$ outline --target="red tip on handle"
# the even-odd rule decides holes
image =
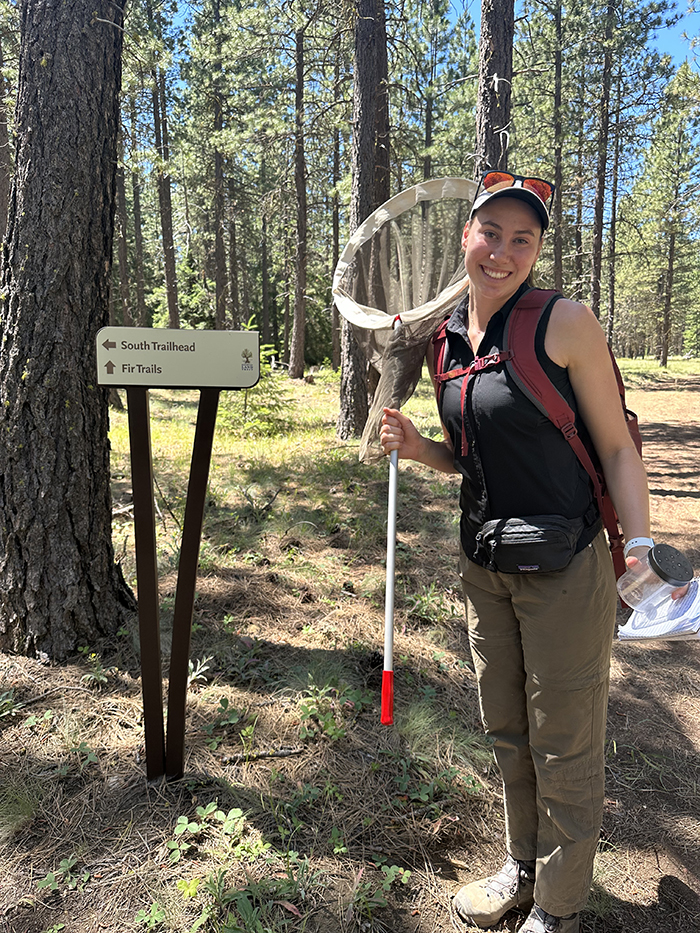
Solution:
[[[389,725],[393,724],[393,701],[394,697],[393,684],[394,675],[393,671],[384,670],[382,680],[381,703],[381,723],[385,725]]]

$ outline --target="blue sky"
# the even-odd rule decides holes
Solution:
[[[689,41],[682,38],[682,33],[686,32],[689,38],[696,37],[700,40],[700,12],[686,13],[680,22],[673,28],[660,31],[656,41],[656,45],[659,51],[671,54],[676,63],[680,63],[687,58],[692,62],[694,55],[700,56],[700,46],[694,51],[690,49]],[[684,8],[682,2],[678,9]]]

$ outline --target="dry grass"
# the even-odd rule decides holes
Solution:
[[[401,466],[396,614],[396,726],[380,727],[378,709],[383,631],[386,469],[356,463],[356,445],[338,445],[333,436],[337,388],[333,379],[319,378],[315,385],[283,383],[293,403],[283,416],[295,429],[270,438],[219,431],[215,444],[191,647],[196,676],[188,694],[186,770],[182,781],[146,783],[136,626],[122,632],[112,644],[90,645],[73,663],[54,666],[0,655],[0,933],[156,930],[264,933],[365,930],[425,933],[449,928],[449,898],[457,884],[497,865],[503,848],[498,782],[479,731],[476,693],[461,615],[456,565],[456,480],[413,466]],[[582,921],[585,933],[670,933],[700,925],[698,766],[700,762],[700,644],[615,647],[608,752],[608,798],[594,891]],[[655,534],[686,549],[698,566],[700,399],[697,375],[682,373],[661,381],[633,372],[630,400],[644,424]],[[153,393],[154,455],[158,486],[163,651],[166,675],[182,509],[197,400],[188,394]],[[113,415],[115,539],[127,577],[135,583],[125,417]],[[423,429],[437,430],[427,385],[409,405]],[[512,915],[497,928],[514,930],[518,918]],[[175,833],[182,816],[190,828]]]

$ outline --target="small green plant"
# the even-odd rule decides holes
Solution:
[[[294,929],[305,929],[294,925],[295,921],[303,919],[301,907],[307,901],[313,899],[315,889],[324,883],[325,877],[322,871],[313,872],[310,867],[308,857],[300,857],[296,851],[287,851],[283,870],[255,881],[249,874],[246,886],[241,889],[229,887],[226,882],[226,870],[220,869],[206,877],[199,890],[209,898],[209,903],[202,910],[200,917],[190,929],[189,933],[193,933],[211,920],[211,928],[219,933],[271,933],[288,929],[292,923]],[[279,862],[279,857],[273,856],[270,860],[271,865]],[[219,925],[218,917],[226,917],[223,925]]]
[[[52,926],[41,932],[44,933],[59,933],[66,928],[64,923],[57,923]]]
[[[344,837],[341,831],[337,829],[334,825],[331,830],[330,843],[334,854],[346,854],[348,850]]]
[[[195,813],[197,819],[191,819],[183,815],[178,818],[173,834],[175,838],[166,842],[169,861],[174,864],[178,862],[187,854],[191,854],[198,844],[200,835],[210,826],[214,823],[220,823],[222,832],[227,838],[227,845],[238,843],[243,834],[245,826],[245,818],[241,809],[233,808],[226,813],[218,808],[218,801],[213,801],[205,806],[197,806]]]
[[[92,689],[100,689],[108,683],[108,674],[111,670],[105,669],[98,654],[86,646],[80,646],[77,651],[82,655],[89,667],[89,671],[81,677],[81,682]]]
[[[286,380],[272,371],[271,362],[278,352],[273,345],[262,345],[260,349],[260,379],[256,386],[243,392],[232,392],[224,393],[220,406],[219,423],[222,429],[229,432],[249,436],[270,437],[284,433],[289,430],[291,418],[292,399],[287,390]]]
[[[159,903],[156,901],[150,905],[150,910],[140,909],[135,918],[136,923],[143,925],[149,930],[154,930],[164,922],[165,918],[165,912]]]
[[[47,728],[52,724],[54,717],[54,711],[47,708],[41,716],[33,714],[27,717],[24,724],[27,728],[31,729],[37,726]]]
[[[182,893],[184,900],[194,899],[197,895],[199,887],[202,881],[200,878],[193,878],[188,880],[184,879],[179,879],[176,884],[177,888]]]
[[[169,851],[168,857],[171,863],[176,863],[193,848],[195,843],[186,841],[185,834],[190,838],[198,836],[204,825],[193,820],[189,820],[186,816],[180,816],[176,824],[174,831],[175,839],[166,841],[166,846]]]
[[[246,756],[248,756],[252,751],[254,734],[257,721],[257,716],[254,720],[240,730],[240,736],[241,740]]]
[[[300,735],[302,739],[324,736],[333,741],[343,738],[346,734],[345,719],[359,714],[364,708],[372,703],[372,696],[368,691],[346,687],[338,688],[328,684],[320,688],[312,681],[300,703],[300,716],[301,720]]]
[[[85,741],[81,741],[79,745],[70,749],[71,753],[76,754],[78,758],[78,762],[79,772],[82,774],[84,770],[92,764],[98,764],[98,758],[95,752],[91,749],[89,747]]]
[[[392,886],[398,882],[402,885],[406,885],[410,879],[411,871],[396,865],[390,865],[381,864],[381,877],[378,881],[370,879],[362,880],[364,869],[359,871],[352,894],[351,901],[346,915],[355,916],[358,921],[366,917],[371,922],[374,914],[378,909],[386,907],[388,903],[387,896]]]
[[[25,826],[32,821],[39,808],[44,792],[41,785],[33,779],[21,773],[13,773],[5,775],[0,783],[0,845],[4,843]]]
[[[204,727],[204,731],[209,737],[207,744],[210,749],[216,750],[220,744],[224,741],[225,735],[225,731],[228,726],[237,724],[243,719],[244,713],[231,706],[227,697],[222,696],[219,701],[218,715],[214,721]],[[224,735],[213,735],[218,730],[224,730]]]
[[[0,693],[0,719],[8,717],[14,716],[20,707],[20,704],[15,699],[14,687],[9,690]]]
[[[314,738],[324,735],[332,741],[345,737],[346,731],[339,721],[338,706],[336,702],[337,692],[334,688],[329,686],[319,687],[311,685],[306,696],[300,703],[300,715],[301,719],[300,734],[301,739]]]
[[[210,662],[214,660],[211,656],[203,659],[189,660],[188,665],[188,674],[187,685],[188,689],[193,686],[207,683],[206,672],[210,670]]]
[[[432,581],[428,587],[424,586],[420,592],[407,596],[408,614],[421,622],[434,623],[442,622],[454,618],[457,614],[455,608],[447,597],[443,588],[439,583]]]
[[[86,871],[82,872],[73,872],[78,863],[78,861],[75,855],[71,855],[70,857],[62,859],[58,867],[55,871],[47,873],[44,879],[37,882],[37,889],[47,889],[51,892],[57,892],[61,883],[70,890],[78,889],[82,891],[90,878],[90,873]]]

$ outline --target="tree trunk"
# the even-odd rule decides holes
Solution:
[[[512,77],[512,58],[514,31],[514,0],[482,0],[479,51],[479,72],[476,117],[475,179],[490,169],[506,170],[508,165],[508,135],[510,130]]]
[[[557,291],[562,292],[564,288],[563,259],[563,220],[562,197],[563,172],[562,168],[563,146],[562,113],[562,48],[563,42],[561,2],[557,2],[555,9],[555,51],[553,119],[554,127],[554,177],[555,189],[552,207],[553,233],[554,287]]]
[[[375,174],[373,210],[390,198],[391,188],[390,155],[390,114],[388,60],[385,6],[383,0],[376,0],[375,4],[377,20],[376,35],[376,79],[375,122],[376,137],[375,142]]]
[[[155,65],[152,70],[152,101],[156,150],[159,156],[159,163],[157,169],[157,182],[164,261],[164,270],[170,328],[175,329],[180,327],[172,217],[171,189],[169,169],[169,143],[167,123],[165,88],[165,79],[159,68]]]
[[[575,198],[576,216],[574,230],[574,275],[575,285],[572,296],[573,300],[583,301],[584,297],[583,229],[583,194],[585,129],[584,124],[584,107],[583,98],[578,103],[577,161],[575,174],[577,179]],[[579,88],[582,96],[585,88],[584,71],[582,67],[579,84]]]
[[[270,322],[271,318],[270,311],[270,268],[268,234],[268,201],[266,197],[262,203],[261,232],[261,316],[260,327],[263,344],[270,344]],[[263,157],[261,162],[260,175],[260,186],[262,192],[266,192],[266,161]]]
[[[680,185],[677,176],[673,192],[672,206],[667,216],[668,244],[667,265],[664,277],[664,292],[663,313],[661,325],[660,356],[660,366],[665,369],[668,365],[672,306],[676,252],[677,224],[677,212],[681,197]],[[677,143],[678,163],[682,157],[681,145],[682,141],[682,128],[679,121]]]
[[[133,321],[131,311],[131,305],[128,260],[127,217],[123,139],[120,133],[118,145],[118,162],[116,174],[117,215],[118,266],[121,307],[121,323],[125,326],[133,326]]]
[[[340,205],[339,188],[341,176],[340,131],[339,126],[334,126],[333,135],[333,182],[332,205],[332,264],[331,277],[334,273],[340,256]],[[340,316],[334,301],[331,308],[332,356],[332,368],[336,372],[340,366],[341,343]],[[340,38],[338,38],[335,49],[334,103],[337,109],[341,99],[340,76]]]
[[[592,263],[591,268],[590,307],[598,319],[600,315],[600,304],[605,197],[609,124],[609,107],[613,58],[612,51],[612,30],[615,7],[609,2],[605,18],[603,71],[600,89],[599,127],[598,131],[594,215],[592,242]]]
[[[261,289],[262,293],[261,298],[262,306],[261,335],[263,344],[270,344],[270,270],[268,240],[267,207],[265,203],[262,208],[261,235]]]
[[[141,188],[138,161],[136,155],[136,111],[135,102],[132,99],[131,112],[132,144],[132,157],[131,180],[133,207],[136,292],[137,324],[143,327],[150,327],[152,322],[146,308],[145,295],[144,262],[143,236],[141,202]]]
[[[295,92],[295,154],[294,167],[296,202],[296,271],[293,328],[290,349],[289,378],[302,378],[304,370],[307,254],[307,211],[306,188],[306,169],[304,147],[304,29],[298,29],[296,33],[295,63],[296,67]]]
[[[660,366],[664,368],[668,366],[669,347],[671,324],[671,316],[674,276],[676,233],[675,223],[671,223],[668,240],[668,256],[664,287],[664,301],[661,336]]]
[[[8,128],[5,80],[3,74],[4,60],[2,47],[0,43],[0,245],[4,239],[6,234],[12,169]]]
[[[616,270],[617,254],[616,250],[617,222],[617,208],[620,162],[621,142],[622,74],[617,75],[616,116],[614,132],[614,140],[610,218],[608,261],[608,304],[606,326],[606,336],[608,344],[612,347],[615,321],[616,299]]]
[[[239,291],[238,268],[239,263],[236,222],[236,209],[235,186],[232,174],[229,172],[228,191],[229,245],[229,313],[232,328],[237,330],[240,326],[240,304]]]
[[[350,229],[353,233],[374,209],[376,140],[376,116],[378,80],[377,67],[377,42],[381,40],[378,6],[383,0],[356,0],[356,11],[354,47],[353,128],[351,157],[352,179],[350,213]],[[337,425],[337,434],[340,439],[360,436],[366,422],[368,413],[366,362],[349,324],[344,319],[341,334],[341,368],[340,407]],[[358,300],[366,300],[366,296],[357,295]]]
[[[220,89],[220,83],[222,72],[222,43],[220,27],[220,7],[219,0],[213,0],[212,7],[215,41],[215,59],[212,67],[214,120],[213,125],[215,137],[214,144],[214,192],[215,266],[214,274],[215,284],[215,329],[226,329],[226,293],[227,289],[226,260],[224,240],[224,157],[220,150],[221,142],[220,138],[223,127],[223,96]]]
[[[4,302],[0,364],[0,578],[0,649],[63,660],[81,644],[93,645],[100,636],[116,632],[134,602],[114,561],[112,543],[107,391],[96,386],[96,332],[107,323],[114,217],[124,0],[20,0],[21,43],[17,106],[16,177],[12,192],[2,276]]]

